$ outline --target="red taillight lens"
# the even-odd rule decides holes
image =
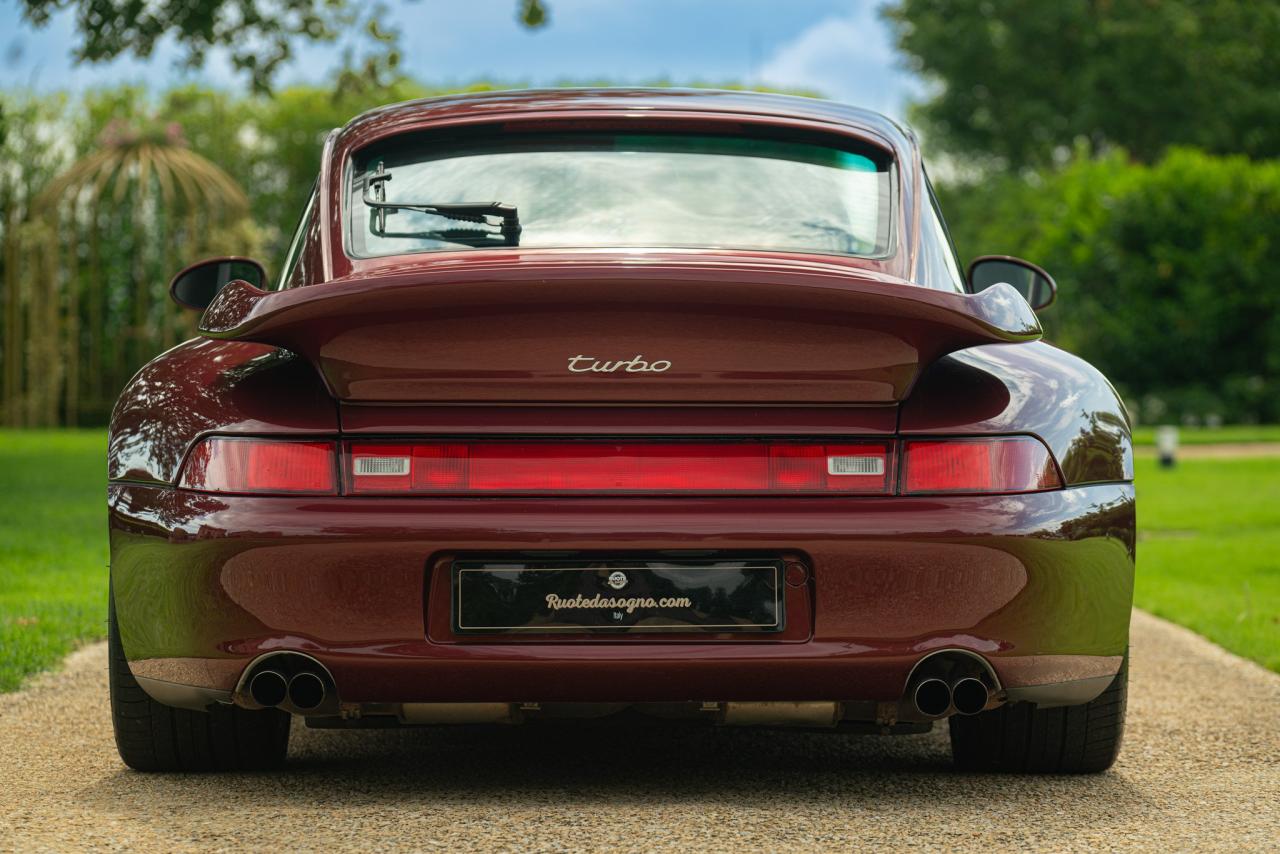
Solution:
[[[1009,493],[1028,492],[1059,488],[1061,483],[1056,467],[1046,447],[1039,441],[1030,437],[990,438],[906,441],[903,448],[904,464],[903,493]]]
[[[180,487],[208,492],[241,493],[335,494],[336,490],[335,463],[335,448],[332,442],[304,442],[252,439],[210,438],[202,441],[193,449],[183,469]]]
[[[401,445],[355,444],[350,446],[352,492],[365,494],[395,492],[440,493],[808,493],[886,493],[892,481],[892,455],[885,443],[829,445],[771,443],[710,443],[486,442]]]

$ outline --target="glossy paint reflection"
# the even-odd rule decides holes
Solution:
[[[192,339],[159,356],[140,371],[123,392],[112,415],[108,455],[108,477],[113,480],[174,482],[180,463],[195,439],[207,433],[332,434],[337,432],[337,409],[310,364],[291,353],[260,344]]]
[[[950,645],[1017,660],[1026,680],[1037,672],[1027,662],[1042,656],[1112,657],[1125,650],[1133,573],[1133,487],[1114,484],[1019,496],[873,499],[583,499],[539,500],[218,498],[137,485],[112,488],[113,570],[126,652],[160,670],[167,658],[181,668],[202,657],[243,663],[265,649],[306,649],[374,696],[388,696],[410,679],[415,699],[492,699],[494,666],[524,689],[571,699],[598,689],[615,697],[643,687],[691,697],[709,676],[701,661],[718,667],[751,660],[775,673],[779,690],[796,698],[826,695],[838,678],[851,699],[904,676],[921,652]],[[629,643],[535,638],[519,643],[451,636],[447,579],[432,570],[452,555],[505,550],[610,553],[702,549],[714,553],[778,553],[799,546],[798,558],[813,568],[812,638],[799,644],[727,639]],[[637,659],[663,663],[661,684],[609,663]],[[555,683],[541,682],[536,670],[502,670],[501,662],[553,662],[559,675]],[[449,678],[415,681],[429,671]]]
[[[1053,452],[1068,484],[1133,480],[1133,452],[1128,419],[1119,397],[1100,372],[1086,362],[1042,341],[1010,346],[980,346],[945,357],[926,370],[902,407],[900,429],[903,434],[963,434],[1031,433],[1043,439]]]

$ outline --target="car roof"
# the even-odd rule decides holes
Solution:
[[[622,114],[635,118],[698,114],[710,118],[752,118],[758,120],[799,120],[827,125],[866,136],[878,136],[900,155],[915,149],[914,134],[883,114],[842,103],[792,95],[729,90],[702,89],[604,87],[536,89],[467,93],[425,98],[379,107],[358,115],[339,131],[337,146],[350,152],[384,136],[436,126],[518,118],[524,116],[573,113]]]

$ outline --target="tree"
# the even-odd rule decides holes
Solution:
[[[1280,255],[1274,224],[1280,220],[1280,160],[1259,161],[1174,148],[1152,165],[1136,164],[1119,152],[1099,158],[1079,157],[1060,169],[1033,175],[987,175],[978,185],[940,187],[941,202],[953,227],[953,236],[965,257],[987,252],[1016,254],[1043,264],[1059,283],[1061,298],[1042,318],[1049,339],[1095,364],[1119,386],[1129,405],[1143,420],[1223,418],[1229,422],[1280,422],[1280,290],[1274,283]]]
[[[14,125],[18,135],[3,148],[24,152],[9,160],[23,164],[8,177],[28,177],[24,184],[3,186],[7,214],[0,237],[3,259],[2,315],[4,320],[0,422],[35,427],[105,419],[120,385],[152,354],[192,335],[192,317],[165,299],[163,282],[190,259],[231,250],[254,251],[257,233],[248,219],[250,200],[232,177],[191,148],[179,124],[143,112],[139,89],[123,89],[92,96],[86,120],[64,114],[60,99],[46,105],[28,98],[9,101],[5,106],[68,143],[46,158],[38,157],[39,138],[22,137],[26,125]],[[54,178],[50,174],[81,148],[80,137],[95,131],[83,155]],[[132,107],[129,118],[119,117],[120,107]]]
[[[399,62],[398,33],[379,25],[386,11],[383,3],[364,4],[357,0],[158,0],[149,3],[136,0],[22,0],[25,17],[36,26],[46,25],[56,10],[75,8],[80,41],[75,53],[78,61],[101,62],[125,55],[148,58],[162,38],[172,37],[184,52],[183,62],[189,67],[201,67],[210,48],[227,48],[234,68],[248,74],[255,91],[267,92],[277,70],[292,56],[294,41],[335,42],[341,33],[363,31],[375,45],[375,51],[365,59],[360,71],[380,81],[383,75],[394,74]],[[532,29],[547,24],[548,15],[544,0],[517,0],[517,19]]]
[[[1016,0],[894,0],[884,10],[910,67],[938,86],[936,95],[914,109],[913,117],[933,147],[1015,169],[1052,164],[1083,138],[1098,152],[1118,146],[1143,163],[1154,162],[1169,145],[1193,145],[1215,153],[1241,153],[1260,158],[1280,156],[1280,51],[1280,0],[1056,0],[1039,4]]]

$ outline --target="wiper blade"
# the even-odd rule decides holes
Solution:
[[[386,235],[386,216],[401,210],[410,210],[460,221],[471,222],[499,228],[506,246],[518,246],[522,228],[519,221],[518,210],[514,205],[497,202],[471,203],[389,202],[385,200],[385,183],[393,177],[385,171],[383,163],[379,162],[377,169],[367,180],[362,202],[375,211],[376,229]],[[500,224],[490,221],[490,217],[500,218]]]
[[[477,229],[425,229],[421,230],[397,231],[380,231],[379,236],[386,238],[427,239],[479,248],[509,245],[501,235]]]

